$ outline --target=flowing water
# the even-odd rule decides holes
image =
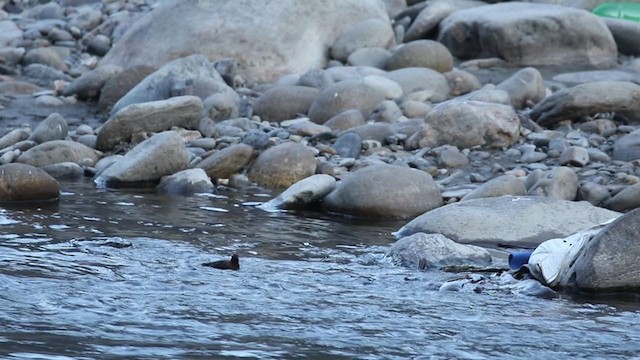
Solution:
[[[173,197],[138,191],[96,190],[90,181],[65,182],[59,205],[0,209],[0,359],[133,359],[289,358],[400,359],[625,358],[640,356],[640,306],[632,302],[596,303],[560,298],[549,300],[501,292],[439,292],[438,287],[451,274],[411,270],[395,266],[383,255],[393,240],[390,234],[404,222],[384,223],[362,222],[312,213],[264,212],[253,205],[271,198],[264,189],[224,190],[215,195]],[[233,252],[240,255],[241,271],[224,271],[203,267],[201,263],[229,257]]]

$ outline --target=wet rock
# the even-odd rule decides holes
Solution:
[[[298,181],[276,197],[259,207],[267,210],[276,209],[296,209],[307,208],[319,202],[328,194],[335,189],[336,181],[332,176],[321,174],[317,174]]]
[[[520,70],[496,86],[496,89],[503,90],[509,94],[512,106],[517,109],[521,109],[526,107],[530,104],[536,104],[546,96],[546,92],[544,84],[543,78],[539,71],[534,68],[528,67]]]
[[[636,184],[625,188],[616,194],[608,200],[603,203],[605,207],[615,211],[625,211],[639,207],[640,207],[640,184]]]
[[[277,86],[268,90],[258,98],[254,106],[254,113],[259,116],[263,121],[278,122],[296,118],[300,115],[306,115],[314,101],[320,93],[319,89],[303,86]]]
[[[198,168],[202,168],[210,178],[215,179],[228,178],[249,163],[253,156],[253,148],[246,144],[235,144],[218,151],[204,159],[195,166]]]
[[[309,110],[309,116],[310,120],[321,125],[333,117],[347,110],[354,109],[359,110],[367,119],[377,104],[385,99],[383,93],[378,89],[368,85],[360,80],[347,80],[335,84],[328,87],[319,94],[313,102]]]
[[[374,47],[370,48],[362,48],[355,51],[351,53],[347,59],[347,64],[354,66],[367,66],[376,68],[381,69],[385,69],[388,61],[391,56],[391,52],[386,49],[378,47]]]
[[[104,124],[98,134],[96,146],[98,150],[109,150],[119,143],[125,141],[129,141],[132,135],[141,132],[156,132],[169,129],[174,126],[186,128],[195,128],[203,114],[203,105],[201,100],[194,96],[182,96],[163,100],[129,105],[117,113]]]
[[[450,52],[445,46],[438,42],[431,40],[417,40],[408,43],[393,52],[391,57],[387,63],[387,70],[395,70],[404,68],[419,67],[429,68],[442,73],[453,70],[453,58]]]
[[[139,66],[134,66],[115,74],[112,78],[108,79],[101,89],[98,105],[99,110],[102,111],[109,110],[119,100],[155,70],[154,68],[144,65]]]
[[[448,82],[450,90],[451,96],[456,96],[463,95],[481,88],[481,84],[477,77],[470,73],[466,71],[457,69],[453,69],[453,70],[443,73]]]
[[[353,158],[357,159],[362,151],[362,140],[359,135],[354,132],[347,132],[336,139],[335,143],[333,144],[333,148],[336,150],[337,154],[344,158]]]
[[[467,59],[497,57],[514,64],[529,66],[544,65],[585,65],[605,67],[613,66],[617,59],[617,50],[613,38],[602,20],[589,12],[548,4],[510,2],[478,7],[459,11],[448,17],[440,24],[438,41],[442,42],[456,58]]]
[[[428,173],[414,169],[386,164],[379,164],[365,167],[348,174],[341,181],[333,192],[326,196],[323,202],[323,206],[327,211],[368,218],[395,219],[411,217],[441,206],[443,200],[437,185]]]
[[[406,96],[415,92],[423,92],[424,96],[423,101],[440,102],[446,100],[449,96],[449,87],[447,79],[440,73],[434,70],[426,68],[417,68],[406,68],[390,71],[384,75],[397,83],[401,86],[403,93]]]
[[[613,149],[613,160],[632,161],[640,158],[640,130],[636,130],[632,132],[623,136],[615,141]]]
[[[110,186],[114,187],[136,183],[153,182],[159,181],[161,177],[174,174],[187,168],[189,164],[189,156],[183,139],[176,131],[166,131],[157,134],[147,139],[140,143],[113,164],[104,170],[95,180],[96,185],[100,187]]]
[[[456,146],[460,148],[470,148],[478,145],[491,148],[507,147],[514,143],[519,137],[519,121],[515,112],[511,106],[473,101],[458,101],[454,100],[439,104],[425,118],[426,123],[420,131],[416,133],[407,140],[407,147],[413,149],[439,146],[445,144]]]
[[[287,142],[270,148],[258,156],[249,171],[249,178],[260,185],[274,187],[287,187],[303,179],[315,174],[316,165],[316,161],[312,151],[303,145],[291,142]]]
[[[503,196],[470,200],[446,205],[426,213],[413,220],[393,234],[397,237],[405,237],[418,232],[431,233],[439,233],[459,243],[472,244],[503,244],[511,246],[525,247],[539,244],[551,238],[565,237],[587,228],[616,217],[619,213],[596,207],[586,202],[575,202],[544,197],[525,197]]]
[[[21,141],[28,139],[31,134],[31,130],[27,128],[20,128],[11,131],[0,137],[0,149],[3,149],[13,145]]]
[[[68,162],[72,162],[80,164],[88,163],[93,164],[97,163],[99,156],[99,152],[82,144],[73,141],[63,140],[52,140],[38,145],[26,151],[19,156],[15,161],[38,167],[57,163]]]
[[[428,2],[426,7],[421,10],[407,30],[404,37],[404,42],[407,42],[420,39],[425,38],[435,33],[441,21],[450,15],[459,10],[472,7],[486,5],[486,3],[480,1],[464,0],[443,0],[439,1],[432,1]]]
[[[578,187],[578,179],[576,173],[571,168],[562,166],[554,168],[542,178],[538,180],[535,184],[528,189],[527,195],[531,195],[551,197],[556,199],[573,200],[576,198]]]
[[[640,210],[634,210],[620,217],[602,229],[594,238],[590,240],[576,260],[570,271],[575,274],[575,284],[577,288],[584,291],[601,293],[610,292],[637,292],[640,288],[640,270],[637,265],[637,261],[640,256],[640,246],[637,240],[640,236],[638,224],[640,220]]]
[[[460,201],[466,201],[476,199],[492,197],[499,197],[504,195],[519,196],[525,195],[526,191],[523,181],[515,176],[511,175],[502,175],[488,181],[465,195]]]
[[[23,75],[27,77],[32,78],[37,85],[45,87],[50,87],[56,80],[73,81],[73,78],[67,75],[63,72],[46,65],[40,64],[31,64],[24,67],[23,71]]]
[[[561,165],[567,165],[583,167],[589,163],[589,154],[586,148],[575,146],[571,146],[562,152],[562,153],[559,161]]]
[[[239,2],[234,0],[193,2],[173,0],[163,2],[141,18],[128,30],[103,59],[101,63],[126,67],[145,64],[158,67],[179,56],[200,53],[211,59],[234,58],[239,62],[238,74],[249,81],[268,82],[286,74],[303,73],[309,69],[323,67],[327,61],[328,46],[349,28],[362,21],[370,19],[389,20],[384,5],[378,0],[331,0],[320,3],[289,0],[274,2],[266,0],[254,0]]]
[[[347,130],[357,126],[364,125],[366,120],[362,114],[362,112],[356,109],[351,109],[342,112],[334,116],[325,122],[324,125],[334,130]]]
[[[235,92],[224,81],[215,68],[214,64],[201,55],[192,55],[192,56],[176,59],[149,75],[141,82],[132,89],[114,105],[111,114],[115,115],[119,110],[129,105],[134,104],[168,99],[176,93],[189,87],[192,91],[191,95],[199,97],[203,100],[212,95],[218,93]]]
[[[107,81],[123,70],[119,67],[115,66],[104,66],[88,72],[73,80],[64,90],[63,95],[66,96],[77,95],[79,99],[83,100],[97,98],[99,95],[102,88]]]
[[[50,48],[46,47],[43,47],[30,50],[26,53],[23,59],[24,65],[35,64],[41,64],[49,66],[64,72],[68,71],[68,67],[56,52]]]
[[[57,181],[43,170],[30,165],[13,163],[0,166],[0,202],[7,202],[34,201],[43,201],[56,200],[59,198],[60,186]]]
[[[187,169],[174,174],[162,177],[157,187],[157,190],[162,193],[177,195],[189,195],[197,193],[210,193],[214,191],[215,187],[203,169],[197,168],[192,169]]]
[[[82,178],[84,175],[84,170],[81,166],[76,163],[72,162],[61,162],[63,163],[58,163],[47,165],[40,167],[44,171],[54,178],[59,179],[73,179]]]
[[[349,28],[337,38],[331,47],[331,57],[342,62],[346,62],[349,56],[358,49],[368,47],[374,47],[387,48],[395,44],[395,37],[390,21],[381,19],[375,18],[360,22]]]
[[[574,87],[561,90],[542,100],[533,108],[530,114],[531,119],[543,126],[549,127],[560,121],[568,119],[576,119],[602,112],[613,112],[625,116],[630,122],[640,122],[640,86],[631,82],[611,81],[602,81],[578,85]]]
[[[36,127],[29,138],[37,143],[42,143],[53,140],[64,140],[68,134],[68,128],[66,120],[58,113],[52,113]]]
[[[491,256],[487,250],[479,246],[459,244],[440,234],[434,234],[417,233],[402,238],[391,245],[388,254],[394,261],[406,267],[423,270],[431,268],[439,268],[444,266],[459,265],[466,265],[485,266],[491,264]]]

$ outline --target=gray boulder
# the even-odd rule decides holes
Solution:
[[[389,21],[384,4],[378,0],[330,0],[321,2],[290,0],[274,2],[270,0],[244,0],[196,1],[171,0],[162,2],[133,25],[112,48],[102,60],[101,65],[118,65],[124,68],[142,64],[159,67],[180,56],[199,53],[212,60],[232,57],[239,62],[238,73],[249,81],[270,82],[285,74],[302,73],[311,68],[319,68],[325,66],[329,48],[341,34],[359,22],[370,19]]]
[[[246,165],[253,157],[253,147],[244,143],[242,144],[234,144],[214,153],[211,155],[205,158],[196,165],[197,168],[202,168],[211,179],[227,179]]]
[[[298,143],[288,142],[270,148],[260,154],[251,167],[248,174],[250,179],[260,185],[272,187],[288,187],[301,180],[315,174],[317,164],[313,152],[305,146]]]
[[[601,19],[587,11],[560,6],[544,4],[519,2],[510,2],[478,7],[459,11],[444,19],[440,24],[438,40],[448,47],[456,58],[473,59],[491,57],[497,57],[514,64],[527,66],[548,65],[582,65],[608,67],[615,65],[617,60],[617,50],[615,42],[607,27]]]
[[[301,180],[292,185],[283,192],[273,199],[259,206],[264,210],[280,209],[296,209],[305,208],[318,203],[328,194],[336,188],[336,180],[331,176],[323,174],[316,174]]]
[[[414,149],[428,147],[434,147],[447,144],[463,148],[469,148],[475,146],[481,146],[489,148],[498,148],[511,146],[519,137],[520,123],[514,110],[511,106],[475,101],[465,101],[453,100],[437,105],[426,117],[422,130],[418,131],[407,140],[407,146]]]
[[[103,66],[86,73],[75,79],[64,89],[63,95],[66,96],[77,95],[78,98],[83,100],[97,98],[99,97],[101,89],[105,85],[107,81],[122,71],[122,68],[115,66]]]
[[[313,102],[309,110],[309,116],[310,120],[321,125],[333,117],[347,110],[354,109],[359,110],[367,119],[377,104],[385,99],[384,94],[380,89],[369,85],[361,80],[345,80],[332,85],[328,87],[319,94]]]
[[[164,176],[174,174],[185,169],[189,166],[189,157],[184,140],[176,131],[166,131],[157,134],[140,143],[113,164],[104,170],[94,181],[100,187],[115,187],[138,183],[156,183]]]
[[[70,162],[91,166],[97,162],[101,153],[78,142],[63,140],[51,140],[33,147],[21,154],[15,161],[38,167],[57,163]]]
[[[13,163],[0,166],[0,202],[42,201],[48,201],[59,199],[60,187],[58,182],[43,170],[30,165]]]
[[[119,111],[102,126],[97,136],[96,148],[100,150],[110,150],[119,143],[129,141],[132,135],[141,132],[156,132],[170,129],[175,126],[192,129],[196,127],[203,113],[203,104],[199,97],[191,96],[181,96],[168,99],[130,105]]]
[[[638,224],[640,220],[640,210],[634,210],[620,217],[602,229],[595,237],[591,239],[576,260],[570,271],[575,274],[575,285],[582,291],[602,293],[611,292],[637,292],[640,288],[640,269],[637,265],[640,254],[640,245],[638,241],[640,234]]]
[[[512,106],[517,109],[521,109],[525,107],[529,104],[536,104],[545,97],[546,93],[543,77],[537,69],[529,67],[520,70],[496,86],[496,89],[503,90],[509,94]]]
[[[289,85],[277,86],[268,90],[259,97],[254,105],[254,114],[260,116],[261,120],[265,121],[276,122],[297,118],[300,114],[306,115],[314,101],[321,92],[317,89],[312,87]]]
[[[613,112],[624,116],[631,122],[640,123],[640,100],[640,85],[629,82],[615,81],[601,81],[578,85],[574,87],[561,90],[542,100],[533,108],[530,114],[532,120],[543,126],[550,126],[567,119],[579,119],[580,117],[593,115],[602,112]]]
[[[373,18],[355,24],[338,37],[331,47],[331,54],[332,58],[344,63],[351,54],[360,48],[373,47],[387,48],[395,44],[395,36],[389,20],[377,18]]]
[[[66,121],[59,113],[52,113],[36,127],[29,138],[37,143],[42,143],[53,140],[64,140],[68,134],[68,126]]]
[[[174,60],[149,75],[121,98],[116,102],[111,111],[112,116],[128,105],[163,100],[180,95],[194,95],[203,100],[216,93],[234,93],[233,89],[228,86],[217,71],[214,64],[201,55],[194,55]]]
[[[215,187],[203,169],[196,168],[194,169],[187,169],[174,174],[162,177],[156,189],[162,193],[177,195],[189,195],[197,193],[209,193],[215,190]]]
[[[449,85],[447,80],[443,74],[435,70],[427,68],[419,68],[414,67],[410,68],[406,68],[390,71],[383,76],[387,77],[400,85],[405,96],[409,95],[416,92],[424,92],[423,101],[440,102],[449,98]]]
[[[640,158],[640,129],[632,132],[623,136],[615,141],[613,149],[613,160],[632,161]]]
[[[431,40],[417,40],[408,43],[393,52],[391,57],[387,63],[387,70],[394,70],[413,67],[420,67],[429,68],[442,73],[453,70],[453,58],[450,52],[445,46],[438,42]]]
[[[368,218],[395,219],[412,217],[438,207],[442,205],[443,199],[436,183],[428,173],[411,168],[385,164],[378,164],[365,167],[348,174],[344,177],[333,192],[326,196],[323,202],[323,206],[327,211]]]
[[[491,255],[487,250],[479,246],[459,244],[440,234],[433,234],[417,233],[400,239],[390,246],[388,254],[395,262],[403,266],[423,270],[430,268],[438,268],[446,266],[459,265],[466,265],[485,266],[491,264]]]
[[[450,204],[428,212],[414,219],[393,234],[399,238],[420,232],[429,233],[439,233],[459,243],[472,244],[500,244],[517,247],[535,246],[549,239],[565,237],[618,216],[619,213],[593,206],[587,202],[575,202],[544,197],[525,197],[504,196],[471,200]]]
[[[526,191],[523,180],[520,179],[512,175],[503,175],[488,181],[465,195],[460,201],[465,201],[482,198],[493,197],[499,197],[504,195],[519,196],[525,195]]]

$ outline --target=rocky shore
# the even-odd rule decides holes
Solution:
[[[57,200],[60,178],[94,177],[97,187],[150,186],[163,193],[187,195],[255,184],[281,190],[281,194],[261,207],[267,210],[304,208],[372,219],[408,219],[389,255],[401,264],[423,269],[448,265],[488,265],[492,258],[484,247],[533,248],[551,238],[564,238],[640,207],[640,63],[636,58],[640,49],[632,40],[640,35],[640,23],[598,17],[589,11],[603,1],[482,2],[473,0],[425,1],[383,0],[277,1],[121,1],[63,0],[48,2],[4,0],[0,18],[0,201]],[[636,230],[614,231],[607,228],[606,243],[589,248],[597,253],[580,263],[577,288],[582,291],[637,291],[640,277],[629,271],[640,254]],[[615,223],[629,224],[634,218],[630,212]]]

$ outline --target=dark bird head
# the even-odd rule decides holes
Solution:
[[[235,270],[239,270],[240,267],[239,262],[239,258],[237,254],[233,254],[230,261],[231,269]]]

